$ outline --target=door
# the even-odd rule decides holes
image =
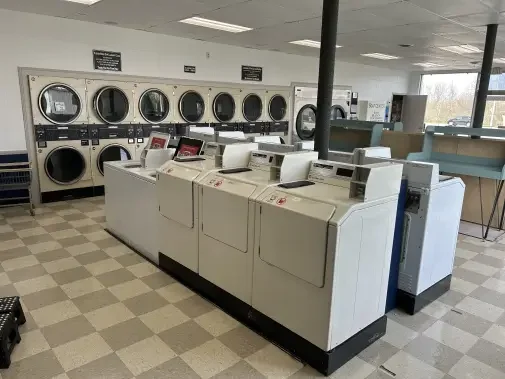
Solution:
[[[104,175],[104,163],[110,161],[127,161],[132,159],[130,152],[123,146],[119,144],[112,144],[103,148],[100,152],[97,158],[97,167],[99,171],[102,176]]]
[[[191,123],[197,123],[201,121],[205,113],[205,101],[201,94],[196,91],[192,90],[187,90],[181,97],[179,101],[179,112],[184,121]]]
[[[158,89],[153,88],[145,91],[141,96],[139,102],[139,111],[144,120],[149,123],[153,124],[157,124],[163,122],[167,118],[170,113],[170,103],[167,95],[162,91]]]
[[[298,137],[302,140],[313,140],[315,132],[316,118],[316,113],[317,109],[315,105],[311,104],[307,104],[302,107],[298,113],[296,121],[296,130]]]
[[[49,153],[45,160],[45,164],[44,165],[46,174],[50,180],[59,185],[69,185],[77,183],[84,175],[86,171],[86,160],[82,153],[74,147],[68,146],[63,146],[55,149]]]
[[[243,103],[243,110],[242,108],[243,115],[246,121],[251,122],[255,122],[259,120],[262,115],[263,103],[261,97],[254,93],[250,93],[244,98]]]
[[[284,96],[276,94],[271,97],[268,108],[269,115],[272,120],[276,122],[282,121],[286,117],[287,113],[287,102]]]
[[[107,124],[119,124],[127,118],[129,111],[130,103],[127,95],[123,90],[118,87],[112,86],[107,86],[100,89],[95,96],[94,101],[94,108],[99,118]]]
[[[215,97],[213,101],[213,113],[216,119],[220,122],[226,123],[232,121],[235,115],[236,107],[234,97],[230,93],[226,92],[219,92]]]
[[[53,124],[62,125],[66,125],[70,124],[80,117],[83,107],[82,100],[76,90],[67,85],[59,83],[47,85],[42,91],[39,96],[38,103],[39,109],[43,117]]]

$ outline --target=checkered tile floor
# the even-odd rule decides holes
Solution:
[[[147,262],[105,232],[103,198],[51,204],[38,209],[34,218],[20,207],[0,210],[0,296],[20,295],[28,321],[21,329],[23,341],[14,350],[10,370],[0,370],[1,379],[80,379],[103,378],[111,379],[258,378],[316,378],[321,376],[272,345]],[[396,311],[390,314],[387,335],[335,373],[332,378],[361,379],[464,379],[505,379],[505,242],[491,243],[463,237],[459,243],[451,291],[416,316],[409,316]]]

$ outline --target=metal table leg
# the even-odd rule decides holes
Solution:
[[[484,239],[488,239],[487,238],[489,231],[494,215],[496,211],[497,205],[504,185],[504,181],[500,180],[498,187],[498,191],[497,192],[494,200],[492,209],[486,229],[486,230],[483,236]],[[503,215],[502,213],[502,218],[500,222],[500,230],[503,223]],[[482,209],[482,194],[480,194],[481,198],[481,211]],[[480,181],[480,177],[479,180],[479,186],[481,185]]]

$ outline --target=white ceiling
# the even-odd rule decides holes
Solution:
[[[99,23],[116,23],[121,27],[264,50],[271,50],[309,56],[319,56],[319,49],[289,44],[289,41],[303,39],[320,40],[321,17],[323,0],[103,0],[91,6],[59,0],[0,0],[0,8]],[[431,62],[445,65],[444,69],[463,69],[480,67],[470,63],[481,60],[482,54],[459,55],[441,50],[437,47],[461,44],[470,44],[484,49],[486,24],[491,23],[505,24],[505,0],[341,0],[338,30],[338,44],[344,46],[336,51],[339,60],[410,70],[420,70],[412,63]],[[184,24],[176,21],[196,15],[206,18],[254,28],[250,31],[236,34]],[[505,25],[499,29],[495,57],[505,59]],[[359,54],[374,52],[403,57],[399,60],[384,61],[363,57]],[[401,48],[398,44],[413,44],[408,48]]]

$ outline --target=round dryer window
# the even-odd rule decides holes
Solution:
[[[104,163],[110,161],[126,161],[131,160],[131,155],[129,151],[124,147],[118,144],[112,144],[103,148],[99,154],[97,158],[97,166],[101,174],[104,175]]]
[[[100,119],[109,124],[116,124],[125,120],[129,112],[129,101],[125,92],[117,87],[103,87],[97,94],[95,98],[95,109]]]
[[[77,92],[69,86],[62,84],[51,84],[43,89],[39,96],[39,109],[41,113],[49,122],[60,125],[65,125],[71,123],[78,118],[82,110],[82,104],[81,99]]]
[[[273,121],[281,121],[286,115],[287,109],[287,105],[286,101],[283,96],[279,95],[276,95],[271,98],[269,106],[269,114]]]
[[[234,118],[235,112],[235,102],[233,98],[230,94],[222,92],[218,94],[215,98],[213,104],[213,111],[216,118],[218,120],[221,122],[228,122]]]
[[[311,104],[307,104],[301,108],[297,116],[296,123],[296,130],[298,135],[301,140],[312,140],[314,137],[316,121],[316,114],[317,108]]]
[[[345,111],[342,107],[338,105],[334,105],[331,109],[330,120],[346,119],[347,117],[347,115]]]
[[[79,181],[84,175],[86,168],[86,161],[81,152],[72,147],[67,147],[63,146],[55,149],[49,153],[45,161],[45,172],[49,179],[58,184],[65,185],[73,184]]]
[[[186,91],[181,97],[179,103],[179,111],[182,118],[187,122],[192,123],[197,122],[201,120],[205,112],[205,104],[204,100],[200,94],[194,91]]]
[[[243,115],[246,120],[250,122],[255,122],[261,117],[262,113],[263,103],[261,99],[258,95],[254,94],[250,94],[245,97],[243,104]]]
[[[139,105],[139,109],[142,116],[147,122],[152,123],[159,123],[166,119],[169,114],[170,108],[169,101],[167,97],[162,91],[155,89],[150,89],[145,91],[140,98]]]

